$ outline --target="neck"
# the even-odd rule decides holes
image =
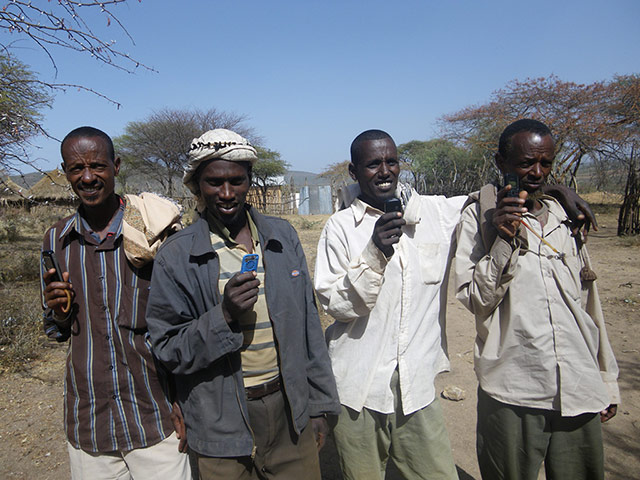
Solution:
[[[97,233],[101,232],[108,227],[109,224],[120,205],[118,197],[114,194],[104,204],[94,207],[88,207],[85,205],[82,206],[83,211],[83,215],[92,230]]]
[[[539,199],[543,196],[543,191],[538,190],[528,195],[527,199],[525,203],[526,208],[533,213],[538,211],[542,208],[542,204]]]
[[[361,200],[372,207],[382,211],[384,211],[384,202],[380,201],[376,201],[376,200],[365,195],[361,193],[358,197]]]

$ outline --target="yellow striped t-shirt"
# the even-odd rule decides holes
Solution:
[[[220,264],[219,289],[223,295],[226,282],[240,270],[243,256],[249,253],[257,253],[261,255],[257,271],[257,277],[260,282],[258,299],[252,310],[245,313],[238,319],[244,338],[241,355],[244,382],[247,387],[262,384],[276,377],[279,372],[277,353],[274,340],[273,330],[266,303],[264,279],[265,275],[257,229],[248,212],[247,216],[253,244],[253,252],[248,252],[244,245],[239,244],[231,239],[229,230],[217,219],[209,214],[207,218],[210,228],[210,235],[213,248],[219,257]]]

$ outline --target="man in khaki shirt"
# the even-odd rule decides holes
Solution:
[[[593,272],[582,239],[572,237],[565,211],[554,199],[542,194],[541,187],[550,173],[555,155],[555,144],[548,128],[539,121],[524,119],[510,124],[501,135],[495,163],[502,172],[518,176],[521,190],[518,196],[510,196],[511,185],[498,190],[491,184],[472,194],[458,224],[455,279],[457,296],[476,317],[475,368],[479,382],[477,440],[477,451],[481,473],[484,479],[537,479],[540,466],[544,460],[547,479],[604,478],[604,465],[600,423],[615,416],[619,395],[617,384],[617,365],[607,337]]]

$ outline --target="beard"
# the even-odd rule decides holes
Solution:
[[[525,203],[525,206],[529,209],[531,209],[536,203],[538,201],[544,196],[544,191],[543,193],[542,189],[539,189],[534,192],[528,194],[527,199]]]

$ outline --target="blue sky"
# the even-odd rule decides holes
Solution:
[[[72,52],[52,50],[60,72],[55,80],[53,67],[43,53],[25,42],[17,42],[15,52],[46,80],[82,84],[93,88],[123,104],[119,110],[100,98],[74,90],[57,95],[52,109],[45,112],[45,127],[57,139],[79,125],[93,125],[117,137],[128,122],[141,120],[162,107],[217,109],[247,115],[249,124],[264,138],[265,147],[278,150],[293,169],[320,172],[332,163],[347,160],[350,141],[363,130],[376,127],[390,132],[398,144],[414,139],[424,140],[438,136],[437,118],[470,105],[482,103],[510,80],[556,75],[563,80],[585,83],[611,79],[614,74],[640,73],[640,2],[635,0],[583,1],[396,1],[203,1],[132,0],[112,9],[135,40],[135,46],[113,24],[95,31],[117,41],[118,47],[159,72],[124,73]],[[58,143],[36,138],[39,149],[33,153],[43,168],[52,168],[60,163]],[[12,40],[3,32],[0,41]]]

